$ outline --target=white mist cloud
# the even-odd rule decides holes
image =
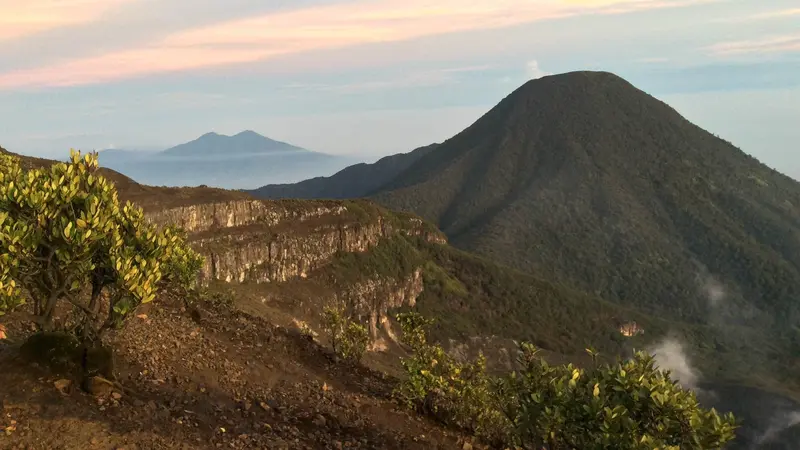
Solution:
[[[780,432],[797,424],[800,423],[800,412],[793,412],[779,415],[772,420],[770,426],[762,435],[758,437],[750,448],[753,450],[759,449],[760,445],[769,441],[776,437]]]
[[[537,79],[552,74],[552,73],[545,71],[539,67],[539,63],[535,60],[530,60],[527,64],[526,68],[528,77],[531,79]]]
[[[724,286],[712,276],[706,276],[703,286],[704,292],[712,307],[715,308],[723,302],[726,296],[726,292]]]
[[[667,338],[648,351],[654,356],[656,366],[662,370],[669,370],[672,378],[676,380],[686,389],[697,390],[698,375],[695,369],[691,367],[688,357],[684,351],[683,346],[677,339],[671,338]]]

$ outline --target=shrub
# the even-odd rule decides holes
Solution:
[[[412,352],[411,357],[402,359],[402,364],[406,377],[395,390],[395,397],[408,407],[412,408],[421,413],[431,415],[443,423],[460,427],[493,441],[504,441],[508,428],[508,423],[497,408],[493,407],[494,400],[491,379],[486,373],[486,360],[482,354],[473,361],[462,363],[449,356],[441,346],[428,343],[425,329],[434,322],[416,313],[399,313],[396,317],[401,327],[403,343],[409,346]]]
[[[314,341],[318,335],[306,322],[302,321],[298,321],[298,328],[300,335],[310,341]]]
[[[26,170],[21,169],[19,158],[0,154],[0,314],[24,303],[25,298],[31,299],[35,321],[42,331],[51,331],[55,309],[62,302],[68,302],[78,311],[80,319],[74,329],[84,342],[97,340],[104,331],[121,323],[141,304],[151,302],[159,289],[167,284],[187,289],[192,288],[203,259],[186,245],[184,233],[173,226],[158,229],[146,221],[142,210],[129,202],[121,206],[114,184],[97,174],[98,162],[96,153],[83,156],[78,151],[71,151],[70,163],[54,163],[51,167]],[[107,311],[103,314],[100,309],[106,301],[107,296]],[[83,295],[87,287],[91,288],[90,295]]]
[[[485,374],[485,361],[482,356],[471,362],[458,364],[440,346],[429,344],[424,330],[431,322],[414,313],[397,315],[403,331],[403,340],[412,349],[412,356],[402,361],[407,376],[396,389],[396,396],[408,406],[432,415],[442,421],[468,430],[496,445],[519,448],[556,450],[595,449],[643,450],[648,449],[718,449],[734,438],[735,422],[733,415],[720,416],[714,409],[706,410],[700,407],[693,392],[682,389],[667,373],[656,369],[652,356],[639,352],[632,360],[583,369],[568,365],[551,366],[537,356],[538,348],[523,342],[518,360],[521,369],[502,377],[492,379]]]
[[[344,308],[332,306],[326,306],[323,312],[323,328],[330,338],[333,350],[336,355],[350,362],[359,362],[366,350],[370,340],[367,328],[363,325],[346,316]]]
[[[235,303],[235,297],[234,293],[230,288],[226,288],[219,286],[212,287],[204,287],[196,290],[196,295],[188,298],[190,300],[201,299],[212,304],[226,308],[232,307]]]
[[[497,394],[505,414],[514,425],[514,444],[527,448],[540,448],[544,445],[551,449],[682,449],[720,449],[734,437],[735,421],[732,415],[720,416],[714,409],[706,410],[700,407],[693,391],[683,389],[667,372],[656,369],[652,356],[639,351],[631,360],[598,366],[585,370],[569,365],[551,366],[536,356],[538,350],[530,344],[522,344],[520,361],[523,369],[500,380],[497,384]]]

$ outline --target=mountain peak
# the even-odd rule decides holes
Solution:
[[[257,137],[267,139],[269,139],[254,131],[250,130],[243,130],[232,137]]]
[[[552,109],[560,105],[568,105],[574,109],[578,107],[592,106],[592,109],[604,108],[622,105],[626,102],[639,102],[662,103],[645,93],[623,78],[613,73],[605,71],[575,71],[558,74],[550,75],[536,79],[530,80],[508,95],[504,101],[537,103],[548,102],[555,102],[559,104],[548,104],[542,105]],[[584,104],[588,100],[599,102],[594,105]],[[498,107],[503,106],[502,101]]]
[[[517,91],[525,91],[534,87],[541,86],[551,86],[554,84],[568,84],[575,87],[580,86],[596,88],[606,88],[615,87],[619,88],[626,87],[633,87],[633,85],[619,75],[606,71],[584,71],[575,71],[549,75],[527,81]]]
[[[284,142],[273,140],[251,130],[245,130],[231,136],[212,132],[206,133],[194,140],[168,149],[161,153],[166,155],[186,157],[230,155],[247,155],[270,154],[293,152],[308,152],[304,149]]]
[[[420,157],[373,192],[371,197],[389,208],[413,212],[437,224],[455,245],[519,269],[545,274],[554,280],[599,294],[609,299],[694,321],[708,312],[709,303],[697,286],[698,271],[710,271],[731,289],[730,300],[765,322],[779,307],[787,310],[780,316],[800,321],[800,312],[791,293],[800,291],[800,242],[793,238],[800,220],[800,185],[683,118],[676,110],[612,73],[581,71],[549,76],[525,83],[465,130]],[[772,283],[755,273],[783,273],[782,284]],[[739,263],[744,260],[760,271],[743,270]],[[349,173],[353,180],[368,174]],[[755,233],[758,242],[746,240]],[[336,191],[322,186],[317,191]]]

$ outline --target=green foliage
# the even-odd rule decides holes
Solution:
[[[317,337],[318,333],[317,333],[311,328],[309,324],[301,320],[298,324],[298,328],[300,335],[309,340],[309,341],[313,341]]]
[[[455,276],[448,273],[443,267],[439,266],[436,262],[430,260],[425,263],[423,272],[426,287],[431,289],[443,296],[447,296],[461,298],[467,297],[469,293],[465,284]]]
[[[756,300],[760,319],[781,318],[796,324],[800,311],[796,298],[800,288],[800,243],[794,238],[800,218],[800,184],[760,163],[741,150],[690,123],[672,109],[618,77],[608,73],[576,73],[534,81],[514,92],[470,127],[419,159],[372,194],[372,198],[387,208],[413,212],[439,225],[454,245],[518,269],[591,292],[609,300],[694,322],[702,322],[713,312],[703,289],[698,286],[697,273],[707,270],[727,286],[729,304]],[[743,310],[738,319],[752,321],[754,311]]]
[[[411,273],[422,265],[421,255],[409,238],[397,234],[389,238],[383,240],[366,252],[340,252],[330,268],[331,276],[339,282],[351,282],[366,277],[370,278],[379,277],[390,277],[399,279]]]
[[[402,360],[402,364],[406,377],[396,388],[394,394],[397,399],[406,406],[424,414],[429,414],[446,424],[455,425],[493,440],[497,440],[506,433],[507,424],[498,409],[489,407],[493,399],[491,380],[486,373],[486,361],[482,354],[474,361],[462,363],[449,356],[441,346],[428,343],[425,328],[434,322],[414,312],[398,314],[396,317],[401,326],[403,343],[409,346],[412,352],[411,356]]]
[[[596,345],[606,354],[618,354],[631,342],[641,342],[641,337],[621,339],[618,328],[623,322],[634,321],[645,327],[648,336],[658,334],[664,326],[643,314],[546,280],[508,268],[448,246],[431,244],[418,240],[416,248],[425,261],[423,275],[425,287],[415,307],[421,314],[439,319],[431,331],[433,337],[438,339],[449,338],[461,339],[477,335],[495,335],[523,341],[530,341],[547,350],[569,355],[580,354],[587,345]]]
[[[188,290],[196,290],[197,286],[198,275],[205,262],[203,257],[198,254],[187,245],[185,243],[187,239],[187,234],[184,230],[170,225],[164,229],[165,236],[169,235],[169,242],[173,243],[179,243],[182,245],[171,245],[171,254],[164,260],[164,264],[162,279],[162,283],[168,283],[181,289]]]
[[[587,370],[568,365],[551,366],[536,356],[537,349],[529,344],[522,344],[520,361],[522,369],[499,380],[497,384],[497,394],[504,413],[513,423],[515,444],[528,448],[539,448],[545,444],[551,449],[600,449],[641,450],[657,448],[668,449],[720,449],[734,437],[735,421],[732,415],[721,417],[714,409],[706,410],[700,407],[693,392],[682,388],[667,373],[657,369],[651,356],[639,351],[631,360],[611,365],[596,366]]]
[[[446,423],[469,430],[497,445],[528,449],[572,450],[595,449],[643,450],[656,449],[719,449],[734,438],[735,420],[731,414],[722,417],[714,410],[701,409],[693,392],[683,389],[664,372],[657,369],[651,356],[640,352],[632,359],[614,364],[597,365],[595,352],[589,351],[596,363],[590,369],[580,369],[571,364],[551,366],[537,356],[538,349],[531,344],[521,343],[520,369],[498,378],[486,376],[483,356],[466,363],[455,362],[439,345],[428,344],[425,329],[432,323],[415,312],[397,315],[403,331],[403,340],[412,349],[412,356],[403,360],[406,377],[397,388],[396,395],[406,405],[433,416]]]
[[[232,307],[235,303],[235,299],[234,292],[227,283],[224,283],[213,279],[209,286],[204,286],[195,290],[195,295],[187,297],[187,300],[192,301],[200,299],[209,303],[227,308]]]
[[[19,305],[26,296],[32,299],[34,316],[41,329],[49,330],[56,306],[62,301],[70,302],[83,316],[80,325],[83,337],[94,339],[103,331],[120,323],[140,304],[152,302],[159,288],[168,285],[190,289],[204,260],[186,245],[183,233],[175,227],[157,228],[147,222],[141,209],[128,202],[121,206],[114,184],[98,174],[97,154],[82,155],[72,150],[70,163],[56,163],[49,167],[23,169],[18,158],[0,154],[0,283],[0,311],[7,311]],[[107,294],[109,302],[105,318],[101,317],[102,295]],[[87,302],[81,296],[87,286],[91,286],[91,295]]]
[[[343,308],[331,306],[326,306],[323,312],[323,328],[330,338],[333,350],[336,355],[350,362],[359,362],[366,350],[370,340],[368,331],[365,326],[346,316]]]
[[[752,326],[729,324],[724,326],[684,323],[663,315],[650,315],[633,308],[626,307],[545,279],[541,276],[523,273],[446,245],[429,244],[418,239],[415,248],[424,262],[425,289],[417,300],[415,311],[438,320],[429,331],[436,340],[451,338],[459,340],[478,335],[488,336],[492,335],[533,343],[544,350],[579,359],[584,357],[583,349],[590,345],[595,346],[610,360],[621,354],[629,354],[631,348],[644,348],[668,331],[676,333],[686,345],[694,363],[708,380],[750,384],[770,389],[797,389],[800,385],[794,375],[800,367],[781,355],[790,354],[791,331],[778,335]],[[628,322],[635,322],[644,328],[644,334],[631,337],[621,336],[619,326]]]

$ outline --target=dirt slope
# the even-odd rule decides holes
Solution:
[[[391,379],[369,370],[336,364],[330,354],[302,336],[220,304],[199,303],[201,319],[173,303],[164,300],[108,340],[117,347],[116,364],[124,391],[119,399],[107,398],[100,400],[71,386],[64,395],[54,384],[64,377],[20,358],[15,346],[29,332],[20,322],[6,320],[10,340],[0,341],[0,402],[3,414],[0,418],[0,448],[53,449],[177,449],[181,448],[336,449],[342,448],[401,449],[462,448],[457,436],[399,410],[389,399]]]

